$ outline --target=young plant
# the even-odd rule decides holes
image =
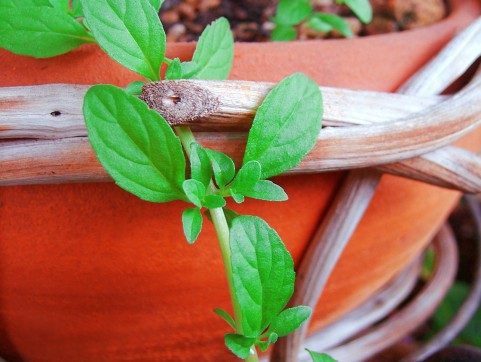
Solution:
[[[279,41],[287,41],[295,39],[297,36],[296,26],[304,22],[306,26],[323,33],[327,33],[331,31],[336,30],[346,37],[352,37],[353,33],[348,23],[342,17],[332,14],[314,12],[310,0],[280,0],[277,8],[275,17],[271,20],[275,23],[275,27],[271,35],[272,40]],[[347,5],[356,16],[364,23],[369,23],[372,19],[372,9],[369,0],[336,0],[336,3]]]
[[[116,61],[144,78],[123,89],[110,85],[95,85],[86,92],[83,109],[90,141],[100,162],[119,186],[146,201],[155,202],[184,201],[190,205],[181,215],[184,233],[188,243],[194,243],[201,231],[204,219],[203,208],[215,227],[224,262],[234,313],[233,317],[220,308],[214,311],[232,327],[232,333],[225,334],[225,345],[237,356],[248,361],[257,361],[256,347],[264,351],[280,337],[288,335],[310,317],[311,309],[304,306],[285,308],[294,291],[295,274],[292,258],[278,235],[266,222],[256,216],[242,216],[225,207],[227,198],[232,197],[238,204],[249,198],[271,201],[283,201],[288,199],[283,189],[268,179],[297,165],[314,145],[320,130],[323,106],[321,94],[317,85],[303,74],[295,74],[281,81],[266,97],[258,109],[248,136],[243,162],[237,173],[233,161],[228,155],[201,147],[188,127],[182,126],[171,127],[162,116],[142,101],[150,99],[149,89],[155,88],[161,77],[161,65],[167,64],[166,79],[226,79],[233,61],[233,40],[228,21],[222,17],[205,29],[200,38],[191,62],[165,58],[166,36],[157,14],[162,4],[161,0],[73,0],[70,8],[68,0],[6,0],[0,6],[0,46],[16,53],[38,57],[48,57],[66,52],[83,43],[95,42]],[[191,173],[186,172],[188,162]]]

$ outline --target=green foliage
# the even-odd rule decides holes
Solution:
[[[314,352],[307,349],[306,349],[310,355],[312,359],[313,362],[337,362],[337,361],[328,355],[326,354]]]
[[[140,95],[142,92],[142,88],[145,83],[146,82],[140,81],[135,81],[131,83],[125,88],[125,92],[128,94],[133,95]]]
[[[218,308],[217,308],[215,309],[214,310],[214,314],[215,313],[221,317],[230,327],[235,330],[236,328],[234,319],[231,316],[231,315],[222,309]]]
[[[228,156],[223,153],[211,150],[207,150],[207,153],[210,159],[212,166],[214,177],[217,185],[220,189],[224,189],[227,184],[234,178],[235,174],[235,166],[233,160]]]
[[[329,14],[314,12],[309,0],[280,0],[277,8],[275,17],[271,20],[275,23],[275,27],[271,35],[272,40],[277,41],[288,41],[297,38],[297,31],[295,27],[305,21],[305,25],[312,28],[317,31],[325,33],[335,30],[339,31],[344,37],[352,37],[353,33],[349,25],[343,18],[333,14]],[[356,16],[364,23],[369,23],[372,19],[372,9],[369,0],[335,0],[338,3],[347,5]]]
[[[0,3],[0,9],[15,8],[20,8],[39,7],[44,6],[57,8],[66,12],[68,10],[69,2],[68,0],[2,0]]]
[[[317,84],[301,73],[297,73],[282,80],[267,96],[257,111],[251,128],[249,132],[244,159],[244,164],[250,161],[256,161],[260,163],[262,170],[261,178],[268,178],[279,174],[297,165],[315,144],[321,127],[321,121],[323,109],[321,94]]]
[[[310,307],[300,307],[283,310],[293,293],[295,276],[292,259],[278,235],[266,222],[259,218],[251,216],[239,216],[233,220],[230,232],[230,241],[232,272],[235,297],[240,309],[241,315],[242,335],[226,335],[226,342],[231,350],[241,358],[246,358],[249,348],[256,344],[265,350],[270,343],[274,343],[278,336],[282,336],[299,327],[310,315]],[[261,339],[268,336],[267,342]],[[267,332],[262,334],[268,328]]]
[[[183,211],[182,218],[183,230],[187,240],[190,244],[194,243],[200,233],[202,226],[203,220],[202,215],[199,208],[188,208]]]
[[[13,7],[0,10],[0,47],[17,54],[41,58],[51,57],[65,53],[77,47],[82,44],[92,42],[93,40],[82,25],[64,11],[59,7],[42,6],[38,7]]]
[[[109,85],[100,85],[90,88],[85,97],[83,109],[90,140],[99,160],[119,186],[145,200],[157,202],[163,202],[185,198],[182,187],[185,177],[185,160],[180,141],[165,120],[157,113],[149,109],[146,104],[137,98],[126,93],[122,89]]]
[[[164,59],[166,40],[165,32],[156,11],[148,0],[119,0],[113,1],[81,0],[86,20],[96,40],[102,49],[112,58],[124,66],[151,80],[160,80],[160,67]]]

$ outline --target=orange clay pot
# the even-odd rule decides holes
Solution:
[[[80,184],[7,187],[0,188],[0,355],[11,361],[40,362],[121,361],[236,361],[223,345],[223,334],[230,330],[212,311],[216,307],[231,309],[220,253],[212,226],[207,223],[198,241],[192,247],[184,241],[181,224],[181,212],[187,205],[181,202],[158,204],[141,201],[111,183],[97,184]],[[296,71],[305,72],[321,85],[387,91],[393,91],[439,50],[457,32],[481,13],[481,3],[477,0],[454,1],[452,14],[445,20],[433,26],[407,32],[359,39],[257,44],[236,44],[234,66],[230,78],[260,81],[277,81]],[[335,270],[315,314],[314,328],[318,328],[337,318],[361,303],[410,262],[425,246],[458,200],[459,193],[395,177],[384,176],[372,203]],[[289,201],[276,204],[250,200],[235,209],[242,214],[259,215],[278,231],[297,262],[314,230],[324,215],[344,173],[329,173],[316,175],[283,177],[276,179],[288,192]],[[93,44],[56,58],[41,60],[17,56],[5,51],[0,51],[0,86],[10,86],[55,83],[112,83],[123,86],[139,78],[109,59]],[[168,56],[189,59],[195,46],[191,44],[170,44]],[[471,137],[470,148],[479,146],[479,141]]]

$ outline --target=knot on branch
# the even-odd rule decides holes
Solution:
[[[188,81],[177,80],[175,81],[163,81],[147,83],[143,86],[142,93],[140,97],[150,108],[156,111],[165,118],[169,124],[174,125],[191,122],[208,116],[217,111],[220,105],[219,99],[209,91],[201,87],[197,86],[194,82]]]

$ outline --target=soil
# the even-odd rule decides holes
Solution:
[[[166,0],[159,14],[166,30],[168,42],[192,41],[197,40],[203,29],[213,21],[221,16],[225,17],[230,21],[236,41],[247,42],[257,42],[268,41],[275,25],[270,20],[275,14],[278,0]],[[425,26],[436,22],[442,19],[448,11],[444,0],[370,0],[374,12],[373,21],[366,25],[362,24],[345,5],[337,4],[335,0],[311,0],[314,10],[321,12],[337,14],[345,18],[356,36],[363,36],[394,32]],[[298,28],[298,40],[310,39],[341,37],[337,32],[322,33],[300,24]]]

